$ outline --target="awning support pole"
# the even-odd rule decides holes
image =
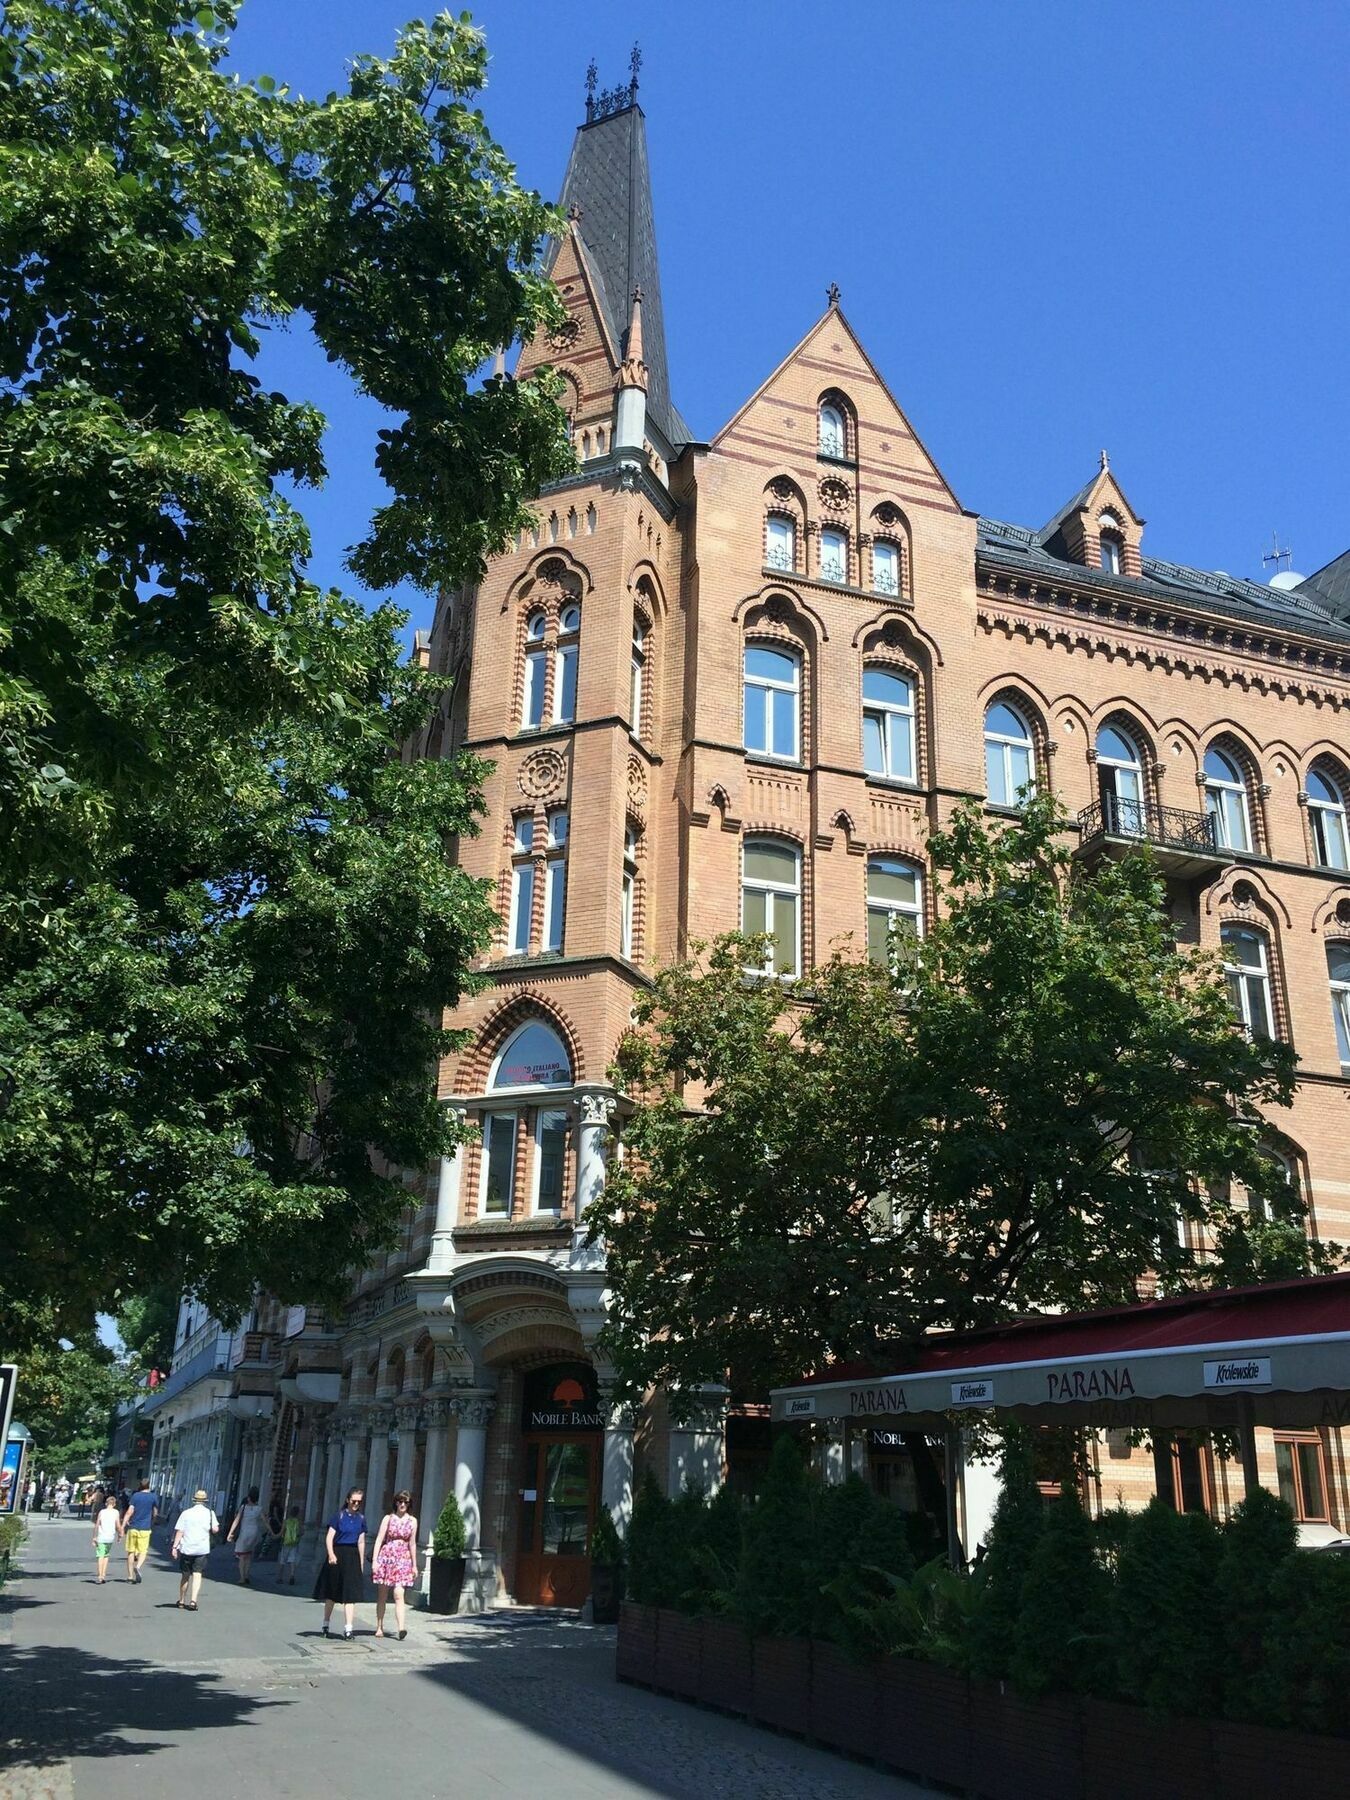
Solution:
[[[953,1569],[964,1570],[965,1558],[960,1536],[958,1486],[961,1479],[961,1458],[959,1452],[959,1434],[957,1429],[949,1424],[944,1429],[944,1484],[945,1492],[948,1558]]]
[[[1240,1432],[1241,1454],[1245,1496],[1250,1497],[1261,1486],[1258,1465],[1255,1434],[1255,1414],[1254,1401],[1250,1395],[1243,1395],[1241,1401],[1242,1423]]]

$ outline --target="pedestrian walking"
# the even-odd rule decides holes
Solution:
[[[355,1606],[363,1597],[363,1587],[366,1522],[362,1507],[363,1489],[354,1488],[348,1494],[343,1507],[328,1523],[325,1534],[325,1560],[321,1563],[313,1597],[324,1602],[323,1636],[328,1636],[334,1607],[341,1603],[344,1614],[344,1639],[350,1639],[354,1636]]]
[[[259,1491],[256,1487],[249,1490],[247,1497],[237,1512],[227,1535],[227,1541],[234,1544],[240,1585],[250,1585],[251,1565],[263,1532],[264,1516],[259,1501]]]
[[[278,1557],[278,1585],[295,1585],[299,1557],[302,1528],[299,1505],[292,1505],[280,1531],[281,1545]]]
[[[127,1501],[122,1517],[122,1523],[126,1546],[127,1581],[139,1584],[141,1580],[141,1570],[150,1549],[152,1528],[159,1516],[157,1495],[151,1490],[148,1475],[140,1479],[136,1493]]]
[[[68,1508],[71,1490],[70,1482],[63,1476],[56,1484],[55,1493],[55,1517],[66,1517]]]
[[[122,1534],[121,1521],[114,1500],[110,1495],[94,1515],[93,1543],[96,1553],[97,1570],[96,1581],[98,1585],[106,1584],[108,1562],[113,1545]]]
[[[207,1503],[207,1490],[197,1489],[192,1504],[179,1515],[175,1526],[171,1555],[180,1564],[180,1585],[177,1606],[181,1609],[196,1611],[203,1573],[210,1553],[212,1533],[219,1533],[219,1521]]]
[[[417,1582],[417,1518],[410,1513],[411,1495],[405,1490],[395,1494],[393,1512],[384,1516],[378,1529],[372,1560],[372,1578],[377,1587],[375,1637],[384,1637],[384,1621],[387,1598],[391,1587],[393,1591],[397,1636],[400,1641],[406,1638],[405,1590]]]

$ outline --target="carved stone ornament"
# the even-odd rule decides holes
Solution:
[[[420,1403],[413,1401],[396,1406],[395,1413],[400,1433],[414,1433],[419,1426],[421,1410]]]
[[[581,336],[581,324],[574,318],[569,318],[550,334],[548,341],[551,349],[557,353],[566,353],[575,347]]]
[[[429,1429],[444,1428],[448,1423],[450,1415],[450,1405],[444,1398],[424,1402],[423,1411],[426,1424]]]
[[[793,485],[788,479],[781,477],[774,480],[770,485],[770,492],[773,498],[782,503],[792,504],[797,499]]]
[[[450,1404],[461,1427],[484,1429],[489,1425],[495,1412],[496,1402],[491,1396],[468,1395],[455,1398]]]
[[[645,802],[647,791],[647,777],[645,768],[640,758],[635,755],[630,755],[627,765],[626,783],[629,799],[634,803],[640,805]]]
[[[780,626],[786,626],[793,618],[793,609],[785,598],[774,596],[764,606],[764,617],[769,621]]]
[[[899,510],[892,504],[888,502],[877,507],[874,515],[878,523],[885,527],[893,527],[901,523],[901,516]]]
[[[579,1099],[579,1110],[580,1122],[583,1127],[609,1126],[613,1104],[611,1097],[603,1094],[583,1093]]]
[[[544,582],[558,585],[562,584],[567,573],[567,566],[560,558],[554,557],[542,562],[538,570],[538,578]]]
[[[566,762],[560,751],[550,748],[541,748],[527,756],[519,771],[518,784],[523,794],[534,799],[545,799],[557,792],[563,784],[566,773]]]
[[[852,491],[848,482],[836,476],[827,476],[820,481],[818,491],[821,503],[828,511],[841,512],[848,508],[852,499]]]

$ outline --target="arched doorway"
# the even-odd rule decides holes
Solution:
[[[516,1551],[516,1599],[523,1604],[579,1608],[589,1596],[591,1573],[590,1540],[599,1501],[604,1423],[593,1368],[584,1363],[557,1363],[527,1372],[522,1385],[520,1487]]]

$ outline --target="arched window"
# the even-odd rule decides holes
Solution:
[[[527,954],[530,948],[532,928],[535,873],[533,860],[535,827],[533,816],[523,815],[515,819],[512,852],[512,878],[510,911],[508,923],[508,947],[513,954]]]
[[[1257,1154],[1267,1169],[1269,1179],[1264,1185],[1268,1192],[1278,1195],[1287,1192],[1291,1198],[1297,1198],[1301,1187],[1297,1166],[1293,1158],[1274,1145],[1259,1145]],[[1268,1198],[1247,1189],[1247,1209],[1250,1216],[1269,1222],[1275,1214]]]
[[[1350,942],[1339,940],[1328,943],[1326,947],[1327,966],[1338,1055],[1343,1072],[1350,1072]]]
[[[873,592],[888,597],[897,597],[900,592],[901,561],[899,548],[895,543],[881,539],[873,541],[872,558]]]
[[[742,879],[742,931],[751,935],[766,934],[769,941],[760,973],[794,977],[800,972],[801,858],[796,846],[775,838],[753,837],[744,841]]]
[[[631,961],[634,955],[637,869],[637,850],[638,834],[635,826],[629,825],[625,830],[621,891],[621,955]]]
[[[867,925],[868,953],[873,961],[888,965],[892,956],[892,933],[903,930],[918,938],[923,935],[922,873],[917,867],[899,858],[881,855],[869,858],[867,874]]]
[[[1143,768],[1140,752],[1131,738],[1118,726],[1109,723],[1099,729],[1096,740],[1098,783],[1106,833],[1142,837],[1146,834],[1146,807]]]
[[[535,1018],[519,1028],[498,1053],[493,1062],[488,1083],[489,1090],[511,1090],[572,1085],[572,1067],[565,1047],[553,1028]]]
[[[1015,808],[1035,794],[1034,747],[1029,726],[1018,711],[1007,702],[997,701],[986,709],[984,724],[987,788],[989,805]]]
[[[914,687],[909,679],[886,669],[866,668],[863,673],[863,701],[862,716],[864,765],[867,774],[912,783],[915,777]]]
[[[818,417],[818,442],[820,455],[837,459],[844,459],[846,455],[846,429],[843,411],[837,404],[827,401],[820,405]]]
[[[848,575],[848,538],[844,531],[837,529],[825,529],[820,532],[819,573],[822,581],[847,585]]]
[[[580,607],[573,602],[562,607],[559,619],[559,632],[555,656],[553,719],[558,723],[574,722],[576,709],[580,615]]]
[[[798,653],[752,642],[744,647],[744,743],[748,752],[795,761],[800,757],[800,707],[801,663]]]
[[[1218,847],[1248,852],[1252,846],[1246,782],[1234,757],[1212,745],[1205,755],[1203,764],[1206,811],[1214,822],[1215,838]]]
[[[1255,1039],[1270,1039],[1275,1035],[1267,941],[1263,935],[1250,927],[1233,923],[1221,926],[1224,973],[1234,1013],[1246,1036]]]
[[[1308,772],[1305,787],[1315,860],[1322,866],[1344,870],[1350,866],[1350,835],[1347,831],[1347,806],[1344,789],[1326,770],[1315,768]]]
[[[766,538],[765,563],[767,567],[790,572],[795,569],[796,551],[796,526],[793,518],[780,514],[769,514],[766,524]]]
[[[630,673],[630,728],[634,735],[641,737],[643,727],[643,707],[647,653],[647,628],[641,617],[635,614],[633,628]]]
[[[521,723],[523,728],[536,728],[543,725],[547,668],[546,654],[543,644],[546,626],[545,616],[541,611],[531,615],[527,621],[523,703]]]

